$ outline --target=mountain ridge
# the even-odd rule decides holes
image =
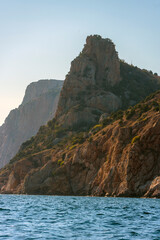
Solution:
[[[25,142],[21,146],[19,151],[6,167],[0,171],[0,183],[1,193],[7,193],[69,195],[119,196],[154,197],[159,197],[159,178],[160,172],[159,161],[160,157],[159,146],[160,142],[159,135],[160,124],[159,120],[160,96],[159,92],[153,94],[148,97],[146,96],[160,88],[160,84],[159,77],[146,70],[142,70],[137,67],[128,64],[118,59],[118,56],[112,43],[107,39],[103,39],[99,36],[95,35],[88,38],[92,41],[83,46],[85,50],[72,62],[70,71],[66,78],[61,92],[57,111],[55,117],[51,120],[45,126],[41,126],[36,136]],[[105,46],[112,54],[104,54],[102,46]],[[116,107],[112,106],[113,98],[117,102]],[[87,48],[89,55],[83,55]],[[119,71],[115,72],[117,63]],[[109,56],[108,61],[102,61]],[[104,78],[100,73],[104,71]],[[90,67],[86,74],[85,69]]]
[[[66,142],[64,139],[52,148],[46,149],[42,149],[37,153],[25,155],[19,159],[13,159],[10,164],[0,171],[0,179],[1,193],[35,194],[60,195],[81,195],[104,196],[131,197],[160,197],[160,166],[159,162],[160,156],[159,146],[160,142],[160,90],[146,98],[146,100],[125,111],[118,111],[104,119],[102,124],[94,126],[88,134],[83,132],[67,137]]]

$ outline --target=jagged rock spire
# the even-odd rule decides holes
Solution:
[[[96,122],[98,115],[104,112],[110,112],[115,110],[120,107],[121,101],[115,95],[108,91],[109,87],[114,85],[120,81],[120,65],[117,52],[116,52],[114,43],[109,39],[104,39],[97,35],[92,35],[87,37],[85,46],[79,56],[72,61],[70,71],[66,77],[61,93],[57,111],[56,113],[56,117],[59,121],[59,122],[65,126],[71,126],[76,124],[87,123],[92,122],[92,123]]]

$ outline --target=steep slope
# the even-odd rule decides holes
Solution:
[[[46,122],[54,117],[55,112],[59,96],[60,91],[63,83],[63,81],[51,80],[40,80],[40,81],[32,83],[27,87],[25,95],[22,104],[16,109],[12,110],[6,119],[4,124],[0,128],[0,167],[2,167],[9,162],[9,161],[17,152],[21,144],[36,134],[40,126],[46,124]]]
[[[153,92],[154,92],[159,89],[160,89],[160,79],[157,75],[152,73],[152,71],[148,71],[144,69],[143,70],[135,66],[131,65],[128,64],[123,61],[120,60],[120,71],[121,79],[122,79],[120,83],[110,89],[110,91],[111,91],[121,99],[122,103],[122,108],[125,109],[130,106],[132,106],[141,101],[147,96]]]
[[[88,134],[84,133],[78,133],[67,138],[53,148],[42,151],[17,160],[13,160],[9,165],[0,172],[0,177],[1,193],[16,193],[39,194],[81,195],[109,196],[160,197],[160,105],[160,91],[148,98],[143,102],[125,111],[120,111],[103,120],[103,125],[96,125]]]
[[[30,83],[27,87],[25,93],[23,100],[21,105],[24,105],[29,102],[38,98],[42,95],[49,92],[54,91],[56,94],[56,90],[59,93],[63,85],[63,81],[61,80],[51,80],[53,79],[48,80],[44,79],[46,80],[38,80],[40,81]]]
[[[103,39],[98,35],[87,37],[87,42],[81,54],[72,62],[70,71],[66,78],[61,92],[57,111],[54,119],[48,122],[46,126],[42,126],[35,137],[22,144],[19,151],[6,167],[0,171],[0,181],[1,193],[53,194],[74,195],[118,196],[154,196],[159,197],[159,178],[155,178],[159,175],[159,111],[160,93],[154,94],[143,102],[125,111],[120,110],[114,113],[115,110],[120,108],[125,109],[131,105],[135,104],[152,92],[160,88],[159,77],[148,71],[127,64],[119,60],[113,43],[108,39]],[[99,120],[99,125],[95,125]],[[89,131],[89,126],[93,127]]]
[[[71,127],[75,126],[78,128],[82,125],[90,125],[96,123],[100,115],[105,112],[111,113],[113,111],[117,110],[121,105],[121,100],[115,95],[106,89],[120,82],[120,65],[117,52],[114,45],[110,39],[104,39],[96,35],[87,37],[85,46],[80,54],[71,64],[70,71],[66,77],[60,96],[58,107],[56,114],[56,118],[60,124],[66,127],[72,126]]]
[[[108,114],[119,109],[125,109],[131,105],[134,105],[146,97],[146,96],[160,88],[160,79],[152,73],[146,70],[142,70],[126,63],[118,59],[118,53],[116,52],[114,43],[109,39],[104,39],[97,35],[90,36],[86,38],[86,43],[82,51],[77,58],[72,61],[70,71],[67,75],[62,89],[55,118],[59,124],[66,128],[70,127],[72,129],[74,128],[89,127],[97,122],[101,114],[105,113]]]

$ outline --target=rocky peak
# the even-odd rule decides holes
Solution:
[[[79,56],[72,61],[70,71],[66,77],[63,88],[61,92],[60,98],[57,111],[56,116],[60,123],[67,126],[81,123],[83,121],[84,123],[90,121],[94,123],[97,121],[97,116],[104,112],[111,112],[116,110],[121,104],[120,99],[113,94],[107,91],[109,86],[113,86],[120,81],[120,65],[117,52],[114,45],[110,39],[104,39],[97,35],[87,37],[85,46]],[[80,116],[80,111],[82,116],[83,114],[82,120]]]
[[[71,75],[72,73],[86,77],[90,78],[92,80],[91,83],[100,87],[104,88],[108,86],[109,85],[113,86],[114,85],[120,81],[120,65],[117,52],[116,53],[115,46],[111,40],[107,38],[105,39],[102,38],[98,35],[92,35],[87,37],[86,42],[82,51],[78,57],[72,62],[70,71]],[[90,81],[87,82],[90,84]]]
[[[114,85],[120,81],[120,65],[117,52],[116,53],[115,46],[111,40],[107,38],[106,39],[100,38],[102,37],[98,35],[94,35],[92,36],[88,36],[86,40],[86,43],[82,52],[85,56],[89,58],[90,61],[93,61],[96,67],[95,76],[95,82],[97,85],[101,85],[103,87],[109,85]]]

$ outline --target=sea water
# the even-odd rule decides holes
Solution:
[[[63,239],[86,239],[96,239],[104,240],[102,239],[128,240],[135,239],[156,240],[160,239],[160,200],[156,199],[117,198],[84,197],[43,196],[11,195],[0,195],[0,239],[20,239],[25,240],[38,239]]]

